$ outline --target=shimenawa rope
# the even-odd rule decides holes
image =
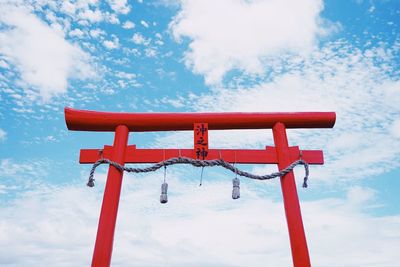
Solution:
[[[118,163],[105,158],[101,158],[94,163],[90,172],[89,178],[86,186],[93,187],[95,179],[93,178],[95,170],[98,166],[105,163],[109,164],[113,166],[122,172],[123,171],[137,173],[153,172],[161,168],[176,164],[188,164],[192,165],[196,167],[205,167],[220,166],[225,168],[229,170],[238,175],[246,177],[251,179],[262,180],[267,180],[272,179],[277,177],[281,177],[292,171],[297,165],[304,165],[305,175],[302,186],[306,189],[308,185],[307,183],[309,174],[309,170],[308,163],[301,159],[295,161],[288,166],[284,169],[280,171],[265,175],[256,175],[239,169],[233,165],[223,159],[203,160],[192,159],[187,157],[175,157],[160,162],[148,167],[141,168],[125,167]],[[236,181],[235,186],[239,186]]]

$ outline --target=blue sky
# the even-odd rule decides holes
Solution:
[[[92,190],[84,185],[91,166],[78,164],[79,148],[100,148],[114,139],[111,133],[71,132],[66,129],[63,111],[65,106],[81,109],[133,112],[232,112],[337,111],[337,122],[334,129],[288,130],[290,144],[306,149],[323,149],[326,165],[311,167],[310,187],[301,189],[302,168],[295,170],[310,253],[313,266],[395,266],[399,262],[400,230],[399,186],[400,164],[399,1],[256,0],[252,1],[229,0],[211,1],[180,0],[138,1],[115,0],[39,1],[2,1],[0,7],[0,266],[81,266],[90,264],[107,169],[101,166],[96,173],[97,186]],[[223,170],[205,169],[203,187],[197,187],[201,170],[181,166],[169,168],[167,178],[170,185],[170,201],[166,206],[158,203],[162,172],[143,175],[125,175],[114,244],[112,266],[250,266],[260,266],[267,262],[272,266],[291,266],[291,254],[278,181],[258,182],[242,179],[242,197],[238,202],[230,199],[232,174]],[[231,148],[262,148],[273,143],[270,131],[210,131],[210,147]],[[142,147],[192,147],[192,132],[161,133],[130,133],[130,143]],[[261,174],[276,171],[276,166],[246,166],[246,170]]]

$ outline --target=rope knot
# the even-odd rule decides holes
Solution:
[[[95,184],[94,183],[95,179],[93,178],[89,178],[88,183],[87,181],[87,186],[90,187],[94,187]]]

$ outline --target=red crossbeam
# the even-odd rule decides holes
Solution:
[[[267,146],[266,149],[255,150],[241,149],[209,149],[209,153],[206,159],[217,159],[221,158],[228,162],[240,164],[278,164],[278,161],[275,147]],[[137,149],[135,145],[131,145],[126,148],[125,157],[125,163],[157,163],[167,159],[180,156],[185,157],[194,158],[194,149]],[[294,161],[300,158],[300,152],[301,154],[301,158],[310,164],[315,164],[320,165],[324,163],[323,156],[323,152],[319,150],[299,150],[299,146],[289,147],[291,160]],[[82,164],[92,164],[101,158],[101,157],[110,159],[113,152],[113,146],[104,146],[104,149],[81,149],[79,162]]]
[[[287,128],[332,128],[335,123],[336,116],[334,112],[304,112],[270,113],[171,113],[126,113],[104,112],[78,110],[65,107],[65,114],[66,123],[69,130],[86,131],[114,131],[118,125],[124,125],[128,127],[129,131],[135,132],[152,131],[191,130],[193,130],[193,124],[197,122],[208,123],[209,130],[242,129],[271,129],[278,122],[284,123]]]

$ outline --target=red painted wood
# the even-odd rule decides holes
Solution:
[[[234,163],[236,153],[236,163],[241,164],[277,164],[278,162],[275,147],[267,147],[263,150],[233,149],[209,149],[208,159],[216,159],[221,158],[229,162]],[[164,152],[165,154],[165,159],[181,156],[187,157],[195,159],[195,151],[192,149],[137,149],[135,145],[132,145],[127,147],[125,155],[125,163],[157,163],[164,160]],[[79,162],[82,164],[92,164],[102,157],[107,158],[111,158],[112,146],[105,146],[104,149],[81,149]],[[302,150],[302,158],[310,164],[316,164],[320,165],[324,163],[323,156],[323,152],[318,150]],[[300,149],[296,146],[289,148],[292,162],[300,158]]]
[[[92,267],[106,267],[110,266],[112,251],[115,228],[119,202],[122,182],[123,173],[114,167],[110,165],[103,198],[95,246],[92,261]],[[115,130],[115,136],[113,148],[110,159],[124,165],[125,153],[128,140],[129,130],[125,125],[118,125]]]
[[[208,123],[210,130],[237,129],[270,129],[278,122],[284,123],[287,128],[332,128],[335,123],[336,116],[334,112],[305,112],[283,113],[119,113],[78,110],[66,107],[65,112],[66,123],[69,130],[86,131],[114,131],[117,125],[126,125],[130,131],[161,131],[184,130],[193,130],[193,123],[200,122]]]
[[[281,178],[281,186],[285,211],[289,234],[294,267],[309,267],[311,266],[307,244],[302,219],[299,201],[293,172],[291,172]],[[285,125],[282,123],[277,123],[273,128],[273,135],[277,153],[279,170],[281,170],[288,166],[292,161],[290,150],[288,144]]]

